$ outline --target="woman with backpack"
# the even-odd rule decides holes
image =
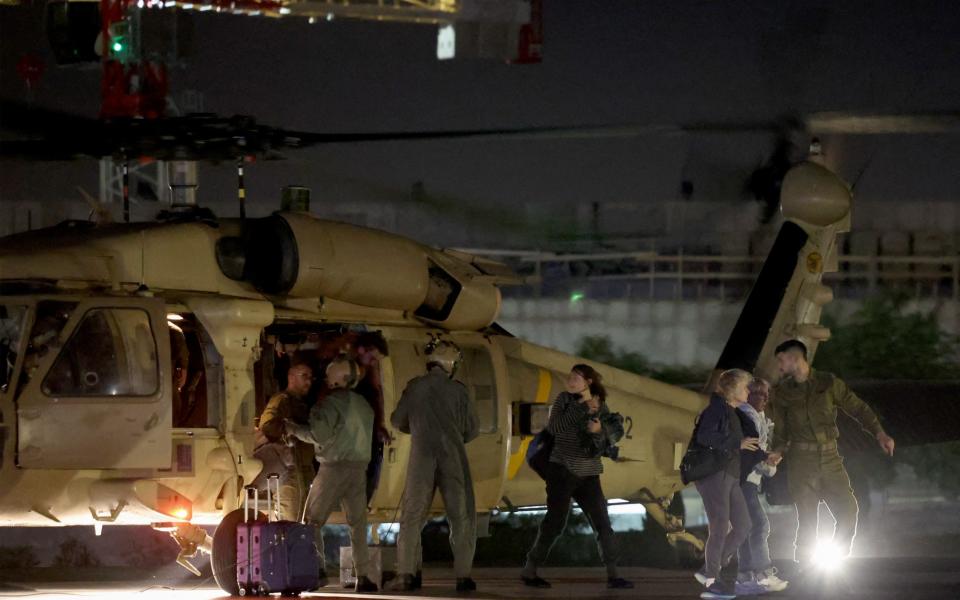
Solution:
[[[601,457],[622,435],[622,425],[616,414],[611,414],[605,403],[606,391],[602,384],[600,374],[587,364],[576,364],[566,379],[566,391],[560,393],[552,404],[546,430],[553,438],[552,449],[544,448],[550,455],[542,474],[546,482],[547,511],[540,525],[537,537],[520,576],[525,585],[540,588],[549,588],[551,584],[537,574],[537,569],[545,562],[553,545],[566,526],[571,500],[575,500],[588,519],[597,537],[601,557],[606,567],[608,578],[607,587],[613,589],[627,589],[635,587],[630,581],[619,577],[617,569],[618,551],[599,477],[603,470]]]

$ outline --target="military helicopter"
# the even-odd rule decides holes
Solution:
[[[219,219],[195,205],[190,163],[196,160],[223,160],[322,143],[488,136],[635,136],[651,131],[724,131],[724,123],[472,131],[318,135],[259,126],[250,118],[114,119],[106,122],[3,107],[6,122],[42,122],[46,140],[4,141],[2,153],[42,159],[66,159],[80,154],[129,160],[144,156],[169,161],[187,176],[175,183],[184,205],[157,222],[104,224],[74,222],[0,239],[0,481],[0,526],[145,525],[170,532],[182,550],[177,561],[197,573],[188,560],[199,551],[210,553],[214,576],[224,592],[237,593],[235,535],[244,490],[264,469],[254,454],[256,416],[277,383],[278,356],[315,351],[349,331],[380,331],[390,348],[380,367],[385,412],[389,415],[408,381],[423,372],[423,345],[436,338],[454,340],[465,352],[459,376],[481,416],[481,435],[467,446],[480,513],[543,504],[543,483],[524,463],[524,453],[571,366],[583,359],[518,339],[497,325],[501,286],[518,282],[508,268],[487,258],[436,248],[385,232],[315,218],[304,210],[285,210],[261,219]],[[851,192],[844,182],[812,156],[775,176],[784,223],[716,368],[743,367],[772,376],[772,348],[786,337],[801,337],[813,351],[830,333],[819,324],[820,310],[833,296],[820,279],[836,267],[837,235],[850,228]],[[673,542],[703,547],[667,509],[673,496],[683,488],[678,469],[694,417],[706,401],[699,393],[593,362],[608,384],[610,409],[624,414],[626,429],[618,461],[606,465],[602,483],[607,495],[643,504]],[[410,437],[395,435],[385,449],[381,473],[370,506],[370,522],[392,522],[403,488]],[[864,129],[874,133],[922,130],[928,121],[914,117],[814,115],[805,122],[819,131]],[[189,354],[182,390],[175,380],[177,345],[170,342],[175,325]],[[933,115],[928,131],[955,128],[956,115]],[[734,129],[770,130],[769,123],[739,124]],[[212,537],[200,526],[218,526]]]
[[[0,394],[3,440],[0,474],[0,526],[140,524],[169,531],[182,548],[178,562],[197,573],[187,560],[199,550],[210,552],[214,576],[225,591],[235,593],[235,533],[244,488],[259,475],[263,464],[253,456],[256,414],[277,386],[273,374],[278,356],[317,349],[347,330],[380,331],[390,348],[381,366],[384,411],[390,414],[407,382],[424,371],[423,346],[436,337],[458,343],[465,355],[459,374],[481,416],[481,435],[467,446],[480,513],[543,504],[543,483],[524,462],[525,451],[571,366],[583,359],[518,339],[497,325],[501,287],[518,281],[504,264],[453,250],[435,248],[390,233],[319,219],[302,210],[287,210],[259,219],[217,219],[193,206],[158,222],[97,225],[77,222],[0,238],[0,305],[6,361]],[[850,228],[851,195],[848,186],[813,157],[792,167],[783,180],[781,203],[785,221],[716,368],[749,367],[770,375],[773,345],[788,337],[802,337],[813,349],[830,335],[819,323],[820,308],[832,298],[820,278],[835,265],[837,234]],[[624,415],[626,432],[617,461],[607,465],[602,482],[607,495],[643,504],[673,542],[703,546],[667,508],[682,487],[678,469],[692,421],[706,400],[700,393],[595,363],[608,385],[610,408]],[[384,451],[381,474],[370,504],[370,522],[392,521],[403,489],[410,437],[395,435]],[[181,160],[192,142],[200,159],[215,149],[192,130],[187,143],[169,129],[153,136],[150,122],[135,124],[137,135],[122,139],[125,149]],[[306,136],[254,127],[242,147],[305,146]],[[170,345],[170,322],[182,330],[189,355],[184,392],[173,381],[177,348]],[[230,155],[241,136],[207,122]],[[218,525],[213,537],[201,525]]]

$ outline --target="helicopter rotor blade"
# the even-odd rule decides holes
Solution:
[[[812,114],[806,118],[809,129],[816,134],[869,135],[893,135],[956,134],[960,133],[960,111],[945,111],[944,112],[923,114],[873,114],[875,115],[831,112]]]
[[[27,133],[27,138],[0,139],[0,157],[33,160],[65,160],[81,156],[100,157],[109,156],[135,158],[146,157],[163,160],[231,160],[245,155],[275,156],[278,151],[319,145],[432,140],[571,140],[628,138],[652,135],[764,133],[782,131],[786,128],[807,131],[810,135],[829,134],[862,135],[960,133],[960,111],[910,115],[864,115],[841,113],[815,113],[805,118],[795,114],[773,120],[694,121],[681,124],[631,124],[507,127],[501,128],[372,132],[319,133],[291,130],[258,124],[253,117],[239,115],[227,118],[204,114],[154,119],[124,119],[102,120],[4,101],[0,106],[0,131]]]

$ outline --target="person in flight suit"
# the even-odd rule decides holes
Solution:
[[[836,422],[838,408],[857,421],[864,429],[874,436],[883,451],[889,456],[893,455],[895,442],[883,429],[874,411],[852,392],[842,380],[832,374],[815,370],[808,363],[806,345],[794,339],[782,343],[774,350],[781,378],[775,389],[771,410],[774,423],[772,451],[768,460],[773,462],[782,457],[786,460],[788,489],[796,505],[798,521],[795,540],[795,559],[802,564],[812,559],[817,543],[819,501],[825,501],[836,521],[833,542],[842,557],[849,555],[857,526],[858,506],[837,445],[839,431]]]
[[[322,403],[314,405],[310,412],[309,425],[303,425],[289,420],[285,422],[288,434],[313,445],[319,466],[307,497],[304,512],[304,522],[315,526],[315,542],[320,558],[321,588],[326,582],[322,528],[335,508],[342,508],[349,526],[353,560],[357,578],[355,588],[357,592],[377,591],[377,585],[368,578],[366,471],[370,458],[374,421],[374,412],[363,397],[350,389],[358,382],[358,366],[346,356],[332,360],[326,370],[326,384],[332,390]]]
[[[421,549],[421,532],[433,500],[435,489],[439,488],[447,514],[458,591],[473,591],[477,586],[470,577],[476,542],[476,512],[473,485],[465,444],[476,438],[479,432],[479,421],[476,409],[463,385],[451,379],[463,357],[460,349],[451,342],[441,341],[427,345],[427,374],[410,381],[390,419],[397,430],[411,435],[411,449],[401,507],[400,528],[398,538],[398,579],[394,589],[408,591],[420,587],[416,577]]]
[[[259,433],[254,456],[265,463],[260,477],[252,484],[260,487],[259,483],[266,481],[265,476],[275,472],[280,475],[280,515],[283,520],[299,521],[308,483],[313,479],[313,445],[286,435],[284,421],[289,420],[303,424],[308,422],[309,410],[306,398],[314,379],[311,365],[295,361],[288,370],[286,389],[271,397],[259,420]]]

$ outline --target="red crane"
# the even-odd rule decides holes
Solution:
[[[101,118],[157,118],[164,115],[168,90],[168,77],[165,65],[158,61],[143,61],[140,51],[139,42],[138,20],[132,17],[131,7],[136,4],[135,0],[100,0],[101,32],[100,46],[102,61],[101,97]]]

